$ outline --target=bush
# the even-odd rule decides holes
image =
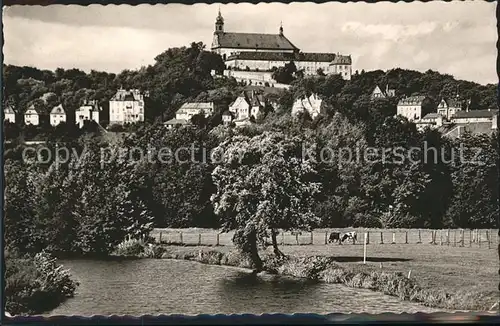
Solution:
[[[42,252],[30,258],[20,258],[13,255],[6,254],[5,259],[5,288],[4,292],[6,301],[5,310],[12,315],[27,314],[39,314],[54,309],[68,298],[73,296],[78,283],[72,280],[68,271],[57,265],[55,258],[44,252]]]

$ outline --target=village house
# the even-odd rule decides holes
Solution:
[[[192,125],[191,121],[183,119],[178,119],[174,118],[164,122],[164,126],[170,129],[174,128],[176,126],[190,126]]]
[[[199,114],[203,114],[207,118],[212,115],[213,115],[214,111],[214,102],[189,102],[183,104],[180,109],[176,113],[176,119],[183,120],[190,120],[194,116]]]
[[[441,127],[444,123],[444,118],[441,114],[437,113],[429,113],[420,119],[415,122],[417,129],[421,131],[425,129],[425,128],[429,128],[433,129]]]
[[[397,114],[407,118],[410,121],[420,120],[422,116],[429,112],[424,112],[430,109],[431,104],[429,98],[425,96],[411,96],[402,99],[398,102],[397,107]]]
[[[456,98],[452,99],[448,99],[442,98],[440,102],[437,107],[437,113],[449,120],[457,112],[462,110],[462,104],[459,100],[458,95]]]
[[[389,89],[389,85],[387,83],[385,91],[382,91],[380,87],[377,84],[371,95],[371,99],[386,98],[395,96],[395,89]]]
[[[222,120],[224,125],[228,125],[232,122],[234,118],[234,114],[228,110],[227,110],[222,113]]]
[[[263,110],[266,104],[265,98],[262,92],[255,90],[244,90],[236,99],[236,100],[229,105],[229,110],[235,117],[234,123],[238,126],[246,125],[251,123],[251,118],[256,119]]]
[[[498,132],[498,110],[474,110],[470,111],[458,111],[451,119],[451,124],[447,131],[443,135],[451,138],[459,138],[466,132],[470,133],[474,135],[483,134],[489,135],[495,132]]]
[[[213,102],[187,102],[182,105],[176,112],[176,116],[172,119],[165,122],[164,124],[167,128],[171,128],[176,125],[190,125],[192,117],[199,114],[203,114],[207,118],[214,114],[215,107]]]
[[[294,103],[292,107],[292,115],[296,115],[302,112],[307,111],[313,119],[324,112],[323,100],[316,94],[313,94],[308,97],[297,98]]]
[[[40,124],[41,116],[41,114],[37,111],[33,105],[31,105],[26,111],[24,114],[24,121],[26,125],[32,125],[36,126]]]
[[[251,33],[242,33],[226,32],[224,29],[224,20],[219,10],[215,24],[215,28],[211,50],[221,56],[229,69],[258,71],[263,73],[271,71],[272,67],[279,68],[292,61],[294,62],[298,70],[303,70],[305,75],[317,75],[319,68],[326,74],[340,74],[343,78],[347,80],[351,79],[352,71],[352,61],[351,57],[333,53],[302,53],[284,34],[283,26],[280,26],[279,33],[275,34]],[[232,75],[237,79],[240,77],[235,74]]]
[[[15,123],[16,119],[16,113],[12,107],[13,106],[7,105],[4,109],[4,121],[7,121],[11,123]]]
[[[145,104],[144,99],[146,94],[141,93],[138,89],[126,90],[120,88],[109,101],[109,113],[110,125],[117,124],[127,124],[141,122],[145,121]]]
[[[64,122],[66,122],[66,114],[62,106],[62,104],[58,104],[60,105],[56,106],[51,110],[50,115],[50,123],[52,126],[56,126],[61,123]]]
[[[82,128],[86,121],[94,121],[99,124],[99,114],[101,110],[101,109],[98,105],[97,101],[93,100],[89,101],[84,101],[83,105],[78,108],[75,112],[75,120],[79,127]]]

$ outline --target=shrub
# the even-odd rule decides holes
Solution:
[[[5,310],[12,315],[27,314],[39,314],[55,308],[68,298],[73,296],[78,283],[72,280],[68,271],[57,265],[55,259],[45,252],[41,252],[34,257],[20,258],[10,255],[6,255],[5,260],[5,288],[4,292],[6,301]]]
[[[113,253],[113,255],[119,256],[130,257],[138,257],[144,252],[145,246],[144,242],[140,240],[134,239],[129,239],[131,240],[126,240],[122,242],[118,245]]]

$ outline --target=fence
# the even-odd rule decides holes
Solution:
[[[462,229],[430,230],[430,229],[385,230],[364,229],[334,230],[315,230],[311,232],[298,231],[296,232],[280,232],[277,237],[278,245],[325,245],[329,244],[329,237],[332,232],[339,232],[341,233],[356,230],[358,237],[354,244],[363,245],[363,234],[367,232],[367,245],[392,245],[396,244],[433,245],[460,247],[476,247],[488,249],[492,249],[496,248],[499,242],[498,237],[498,230],[492,229],[474,229],[476,230]],[[232,246],[232,240],[233,232],[225,233],[220,233],[216,230],[199,232],[191,230],[181,231],[171,231],[167,229],[153,231],[152,236],[159,242],[169,244],[187,245],[194,246],[198,245],[209,246]],[[347,240],[344,244],[351,244],[353,240]],[[266,239],[269,244],[271,239]]]

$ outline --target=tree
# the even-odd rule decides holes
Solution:
[[[217,191],[210,197],[216,213],[219,217],[224,231],[236,229],[235,241],[242,251],[249,254],[257,271],[263,267],[257,249],[257,242],[263,242],[270,228],[274,251],[277,256],[282,255],[278,247],[276,237],[278,229],[288,230],[293,228],[306,229],[317,222],[317,218],[312,212],[312,208],[315,197],[319,191],[319,185],[315,180],[315,172],[314,165],[308,160],[303,160],[301,156],[301,146],[305,139],[297,137],[288,137],[281,133],[266,132],[251,138],[243,136],[237,136],[220,144],[217,150],[220,154],[221,161],[213,171],[212,176]]]
[[[279,83],[285,84],[289,84],[295,79],[294,75],[297,71],[296,64],[292,61],[288,63],[287,63],[282,67],[280,67],[273,72],[271,77]]]

